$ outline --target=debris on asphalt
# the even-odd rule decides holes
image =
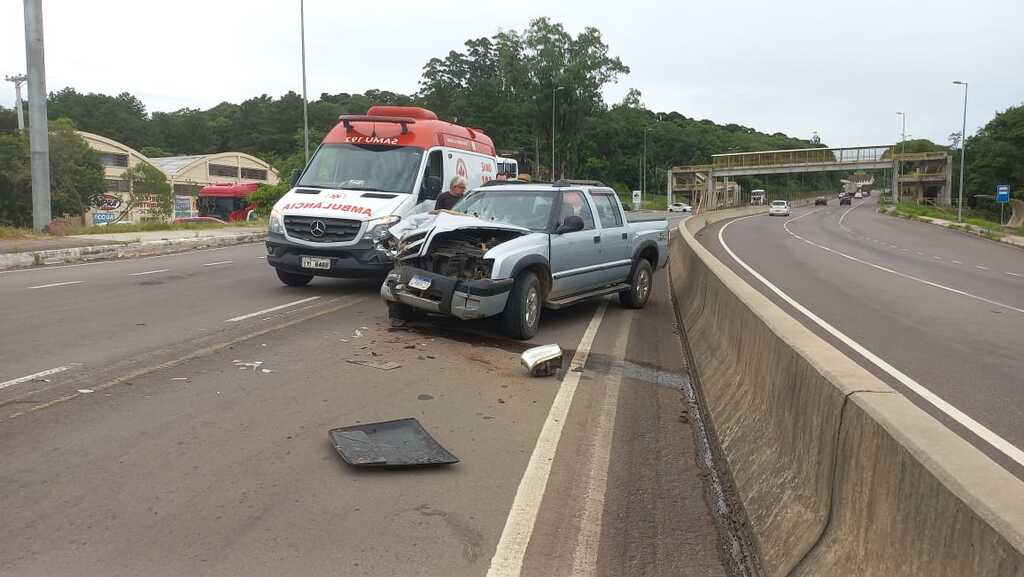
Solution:
[[[393,361],[381,361],[365,359],[348,359],[347,362],[353,364],[384,370],[391,370],[402,366],[398,363]]]
[[[336,428],[329,431],[329,437],[336,450],[345,462],[352,466],[402,468],[437,466],[458,463],[460,459],[451,453],[429,434],[415,418],[406,418],[397,420]]]
[[[265,374],[271,373],[274,371],[270,369],[261,369],[261,372]]]
[[[549,344],[528,349],[521,354],[521,361],[532,377],[540,377],[553,375],[562,367],[563,353],[558,344]]]
[[[77,391],[78,393],[87,394],[92,393],[95,391],[92,389],[78,389]]]
[[[190,379],[187,377],[175,377],[170,379],[173,381],[186,381]]]
[[[234,365],[240,369],[252,369],[254,372],[261,367],[260,366],[264,364],[264,361],[245,361],[236,359],[232,361]]]

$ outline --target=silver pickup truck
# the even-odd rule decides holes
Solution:
[[[469,193],[449,211],[438,211],[413,217],[395,226],[383,244],[396,261],[380,293],[388,305],[390,318],[408,322],[431,312],[466,319],[500,316],[501,330],[514,339],[529,339],[537,332],[542,308],[557,309],[588,299],[617,292],[622,305],[642,309],[651,295],[653,271],[667,263],[667,224],[664,219],[629,223],[614,190],[597,183],[561,181],[551,184],[501,184],[481,187]]]

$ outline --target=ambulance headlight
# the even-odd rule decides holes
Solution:
[[[272,211],[269,220],[269,232],[275,234],[284,234],[284,229],[282,216],[278,213],[276,211]]]
[[[383,217],[372,219],[367,222],[367,234],[372,242],[376,244],[390,236],[389,229],[402,219],[397,215],[388,215]]]

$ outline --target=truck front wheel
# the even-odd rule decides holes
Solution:
[[[293,273],[279,269],[275,269],[277,275],[281,282],[288,286],[301,287],[308,285],[313,278],[313,275],[308,275]]]
[[[640,309],[644,307],[649,299],[651,293],[653,282],[653,271],[650,262],[642,257],[634,265],[630,280],[630,289],[619,293],[620,303],[627,308]]]
[[[528,340],[538,332],[540,314],[542,309],[542,297],[539,281],[536,274],[528,271],[521,274],[516,278],[500,320],[502,332],[509,337],[519,340]]]

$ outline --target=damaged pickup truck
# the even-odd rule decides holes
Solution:
[[[643,308],[651,295],[653,272],[667,263],[667,224],[664,219],[629,223],[614,190],[594,182],[559,181],[553,184],[526,183],[486,185],[467,194],[451,211],[437,211],[412,218],[395,226],[381,244],[395,260],[395,266],[380,289],[392,319],[408,322],[432,313],[467,319],[500,316],[501,331],[514,339],[529,339],[537,333],[542,309],[557,309],[594,297],[617,293],[624,307]]]

